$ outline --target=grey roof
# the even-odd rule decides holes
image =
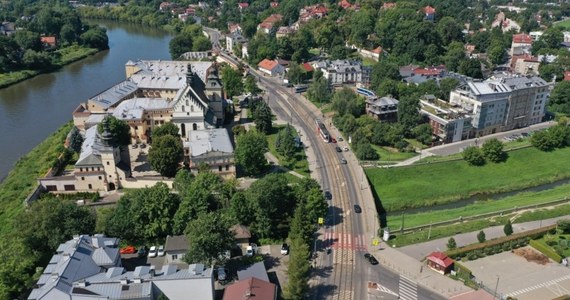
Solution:
[[[97,126],[94,126],[86,130],[80,154],[75,166],[98,166],[102,164],[99,150],[104,146],[100,142],[97,136]]]
[[[165,248],[165,252],[173,252],[184,251],[184,252],[188,251],[189,247],[189,242],[185,235],[179,235],[175,236],[167,236],[166,241]]]
[[[135,74],[144,74],[157,76],[174,76],[178,75],[184,77],[188,72],[188,66],[191,65],[191,71],[198,75],[200,79],[204,82],[206,82],[207,70],[212,66],[212,62],[194,61],[173,61],[151,60],[140,60],[135,62],[136,66],[141,69],[141,70]]]
[[[205,154],[209,152],[215,152],[215,151],[227,153],[233,153],[233,147],[229,138],[228,131],[224,128],[217,129],[212,129],[196,131],[190,131],[188,136],[189,141],[183,143],[185,147],[190,149],[190,155],[193,157],[199,156]]]
[[[385,97],[377,98],[371,98],[367,99],[367,102],[375,106],[381,106],[379,107],[386,106],[397,106],[399,102],[398,100],[392,97],[388,96],[383,96]]]
[[[154,74],[143,73],[134,74],[129,78],[141,89],[151,89],[178,90],[182,88],[186,85],[186,79],[185,74],[181,74],[165,75],[161,76]]]
[[[89,99],[90,102],[94,102],[101,106],[104,110],[116,104],[127,97],[134,93],[138,88],[137,84],[130,80],[126,80],[121,82],[101,93]]]
[[[164,109],[170,108],[172,103],[164,99],[158,98],[134,98],[122,102],[114,109],[113,114],[116,118],[123,120],[141,120],[143,117],[145,111]]]
[[[265,266],[263,262],[259,262],[254,264],[243,270],[238,270],[237,272],[238,278],[240,281],[246,279],[253,278],[251,277],[256,278],[269,282],[269,280]]]
[[[548,83],[539,77],[535,76],[508,76],[510,77],[494,78],[490,79],[484,82],[468,82],[467,85],[470,91],[473,95],[478,96],[496,94],[505,93],[509,93],[515,90],[536,87],[548,86]]]

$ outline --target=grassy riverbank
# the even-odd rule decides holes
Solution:
[[[534,148],[527,148],[509,152],[509,158],[506,163],[495,164],[489,163],[482,167],[469,166],[465,161],[455,161],[407,167],[384,169],[378,168],[366,169],[367,176],[387,212],[417,207],[426,207],[455,201],[479,194],[492,194],[502,192],[514,191],[551,182],[570,177],[570,168],[568,168],[567,157],[570,157],[570,148],[558,149],[551,152],[542,152]]]
[[[33,77],[43,73],[47,73],[52,72],[64,66],[89,56],[93,55],[99,51],[98,49],[90,48],[78,45],[74,45],[60,49],[56,51],[58,59],[57,60],[52,67],[42,70],[23,70],[0,74],[0,89]]]

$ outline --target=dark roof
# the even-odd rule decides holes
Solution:
[[[245,300],[243,299],[254,300],[258,299],[261,300],[271,300],[276,299],[276,288],[275,284],[254,278],[248,278],[250,279],[241,280],[229,286],[225,289],[223,300]]]
[[[243,270],[238,270],[237,272],[238,278],[239,280],[243,280],[251,278],[255,278],[263,280],[269,282],[269,280],[265,266],[263,262],[259,262],[250,266]]]
[[[248,239],[251,238],[251,234],[249,228],[246,226],[238,224],[237,224],[233,226],[229,229],[236,234],[233,236],[237,239],[241,239],[246,238]]]
[[[189,251],[189,242],[185,235],[178,235],[176,236],[167,236],[165,247],[165,252]]]

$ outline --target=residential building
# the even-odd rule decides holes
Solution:
[[[46,48],[56,48],[57,46],[57,40],[55,36],[44,36],[40,37],[40,39],[41,42],[45,49]]]
[[[277,300],[277,286],[272,283],[255,278],[250,278],[248,279],[240,280],[226,287],[224,293],[223,300],[245,300],[243,299],[252,300]]]
[[[433,21],[435,20],[436,10],[435,8],[429,5],[424,7],[423,6],[422,10],[425,16],[425,19],[429,21]]]
[[[420,104],[421,108],[420,113],[429,119],[429,124],[432,129],[432,133],[435,138],[437,143],[451,143],[474,137],[471,132],[471,118],[464,109],[459,106],[455,106],[445,101],[438,99],[433,95],[425,95],[420,100]]]
[[[535,76],[516,76],[512,77],[492,78],[484,82],[468,82],[450,93],[450,104],[462,107],[472,118],[472,124],[475,136],[481,136],[528,126],[541,122],[545,112],[545,107],[549,94],[548,84],[540,78]]]
[[[199,170],[206,164],[211,171],[225,178],[235,178],[236,173],[235,166],[233,148],[227,131],[224,127],[217,129],[202,130],[194,131],[189,131],[188,140],[183,142],[185,161],[192,173],[197,174]]]
[[[195,299],[214,299],[214,281],[212,268],[206,268],[201,264],[194,264],[184,268],[169,264],[163,266],[161,270],[155,270],[154,266],[138,266],[132,271],[127,271],[121,265],[118,239],[105,237],[101,235],[88,236],[84,235],[75,237],[59,246],[28,297],[29,300],[68,299],[126,299],[153,300],[163,295],[172,300],[188,299],[188,293],[192,294]]]
[[[313,64],[313,67],[322,71],[325,78],[327,78],[332,85],[338,85],[348,83],[361,83],[366,85],[370,83],[370,78],[371,68],[364,66],[358,61],[346,60],[337,60],[331,61],[325,60],[327,61],[321,61]]]
[[[230,229],[234,234],[235,241],[238,247],[244,250],[249,246],[249,242],[251,238],[251,233],[248,227],[240,224],[233,225]]]
[[[371,116],[380,121],[389,122],[396,122],[398,119],[398,105],[399,101],[391,96],[387,96],[383,97],[367,97],[366,102],[366,113]]]
[[[360,49],[359,51],[362,56],[368,58],[370,58],[376,61],[379,61],[380,56],[383,52],[383,48],[379,46],[371,50],[364,49]]]
[[[242,59],[246,59],[249,58],[248,49],[248,45],[249,47],[248,43],[244,43],[242,46]]]
[[[244,280],[252,278],[256,278],[262,280],[266,282],[269,282],[269,280],[265,266],[263,261],[254,264],[245,268],[246,269],[239,270],[237,271],[237,275],[239,280]]]
[[[280,26],[276,32],[276,37],[277,39],[292,35],[293,34],[298,30],[295,27],[291,26]]]
[[[9,36],[15,33],[16,31],[16,26],[14,22],[7,22],[5,21],[0,24],[0,34]]]
[[[258,63],[258,70],[270,76],[275,76],[283,74],[285,71],[285,67],[283,67],[277,60],[273,60],[265,59]]]
[[[313,19],[319,19],[327,15],[328,11],[327,7],[323,4],[319,3],[314,5],[308,6],[305,7],[300,9],[298,22],[299,24],[303,24],[308,22]]]
[[[241,12],[245,9],[249,7],[249,3],[247,2],[241,2],[239,3],[238,4],[238,8],[240,11]]]
[[[538,58],[529,54],[522,54],[520,55],[514,55],[511,60],[511,70],[515,73],[525,75],[539,75],[539,70],[540,62]]]
[[[542,35],[543,35],[543,31],[533,31],[529,32],[529,34],[531,37],[533,41],[535,41],[539,40]]]
[[[231,33],[237,32],[241,33],[242,31],[241,25],[238,23],[228,23],[228,31]]]
[[[446,77],[448,73],[444,65],[425,67],[421,67],[411,64],[407,66],[403,66],[399,68],[400,75],[405,82],[409,83],[420,84],[428,80],[437,80]]]
[[[165,248],[165,264],[181,263],[185,262],[183,260],[184,256],[189,250],[189,242],[185,235],[180,235],[172,236],[168,235],[166,239]]]
[[[530,49],[532,45],[533,40],[531,36],[527,34],[521,33],[522,34],[517,34],[513,35],[510,53],[511,56],[524,54],[526,53],[530,53]]]
[[[235,52],[234,51],[234,47],[238,45],[242,45],[247,42],[247,39],[240,34],[242,33],[238,31],[234,31],[226,36],[226,50],[231,53]]]
[[[562,80],[566,81],[570,81],[570,71],[565,71],[564,74],[564,79]]]
[[[384,10],[395,8],[397,4],[394,2],[385,2],[384,4],[383,2],[382,9],[386,9]]]
[[[279,2],[275,1],[271,1],[273,2],[270,2],[270,6],[271,8],[275,8],[279,7]]]
[[[257,26],[257,30],[265,33],[268,34],[273,30],[276,24],[282,20],[282,15],[278,14],[272,14],[264,20]]]
[[[349,0],[341,0],[338,5],[344,9],[354,9],[355,7],[355,5],[353,5],[349,2],[347,1]]]

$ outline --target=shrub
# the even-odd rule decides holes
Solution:
[[[452,236],[451,239],[450,237],[447,243],[447,248],[450,250],[456,249],[457,247],[457,245],[455,240]]]
[[[469,165],[476,166],[481,166],[485,164],[485,159],[481,149],[477,148],[478,147],[468,146],[470,147],[466,147],[462,153],[463,158]]]
[[[548,246],[544,244],[539,241],[534,240],[530,240],[530,245],[537,250],[553,260],[558,263],[562,262],[562,257],[551,248]]]
[[[486,241],[486,237],[484,231],[481,230],[477,235],[477,238],[480,243],[482,243]]]
[[[503,229],[506,236],[510,236],[513,232],[513,230],[512,225],[510,220],[508,220]]]

